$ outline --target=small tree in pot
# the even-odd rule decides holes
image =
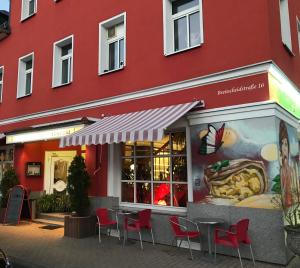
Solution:
[[[77,216],[83,216],[87,215],[88,210],[89,206],[88,189],[90,184],[90,178],[86,170],[86,166],[84,160],[82,156],[75,156],[69,168],[69,172],[67,184],[67,191],[70,197],[71,209],[73,211],[75,211]]]
[[[8,200],[9,194],[9,190],[15,186],[19,184],[19,180],[15,171],[13,167],[10,166],[4,173],[3,177],[0,184],[0,189],[2,198],[1,199],[1,206],[2,208],[6,208]]]
[[[282,191],[280,184],[280,176],[278,175],[273,181],[275,182],[275,186],[277,185],[275,192],[273,188],[273,190],[276,194],[272,200],[276,207],[281,209],[283,211],[284,217],[286,223],[284,227],[287,233],[287,238],[286,240],[288,248],[296,255],[300,256],[300,186],[298,181],[291,186],[290,193],[291,197],[289,202],[287,205],[286,199]]]

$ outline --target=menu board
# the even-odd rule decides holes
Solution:
[[[20,185],[13,187],[10,193],[8,201],[7,209],[6,211],[4,223],[9,224],[17,224],[19,223],[23,205],[25,193],[25,189],[21,186]]]

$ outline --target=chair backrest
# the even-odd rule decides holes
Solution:
[[[239,242],[244,241],[246,241],[248,238],[248,231],[249,223],[249,219],[243,219],[238,222],[237,222],[236,226],[236,230],[237,238]]]
[[[97,208],[96,211],[96,215],[99,223],[104,224],[105,224],[110,221],[109,220],[108,210],[105,208]]]
[[[146,209],[138,212],[139,224],[140,222],[140,227],[146,227],[151,228],[151,209]]]
[[[181,230],[179,223],[180,225],[179,221],[178,216],[170,216],[169,219],[170,224],[172,228],[173,232],[175,236],[182,235],[185,233]]]

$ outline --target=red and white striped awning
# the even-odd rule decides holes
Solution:
[[[60,139],[60,147],[79,145],[103,144],[107,143],[109,144],[130,141],[152,141],[161,140],[164,134],[164,130],[178,119],[184,115],[197,105],[200,101],[194,101],[196,102],[187,103],[140,111],[118,115],[105,117],[99,120],[93,124],[82,129],[68,136],[66,136]]]

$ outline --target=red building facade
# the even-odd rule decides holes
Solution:
[[[300,2],[296,0],[209,1],[205,0],[156,0],[146,4],[137,0],[118,2],[106,0],[74,1],[65,0],[57,1],[34,1],[20,0],[11,2],[10,13],[10,34],[0,41],[0,80],[2,99],[0,106],[0,132],[5,134],[0,148],[3,152],[2,169],[7,165],[14,165],[22,184],[34,191],[51,193],[65,188],[57,181],[67,181],[58,172],[66,169],[75,154],[85,155],[88,170],[92,178],[90,195],[96,198],[116,197],[120,205],[131,208],[150,207],[155,210],[170,213],[189,213],[188,203],[197,204],[223,205],[248,209],[272,209],[270,199],[274,192],[274,179],[281,168],[280,162],[279,120],[287,125],[291,150],[289,164],[296,171],[293,180],[299,180],[299,143],[300,93]],[[104,142],[104,145],[80,140],[73,146],[59,147],[59,139],[101,119],[122,114],[186,103],[200,101],[197,108],[183,115],[175,122],[167,127],[163,140],[150,142],[146,139],[132,141],[128,138],[126,143]],[[243,186],[225,182],[222,189],[213,184],[215,172],[233,170],[224,180],[230,181],[232,176],[247,172],[255,179]],[[262,250],[258,258],[272,262],[285,263],[288,256],[266,259]],[[35,164],[40,165],[40,172],[35,173]],[[213,145],[209,138],[213,134]]]

